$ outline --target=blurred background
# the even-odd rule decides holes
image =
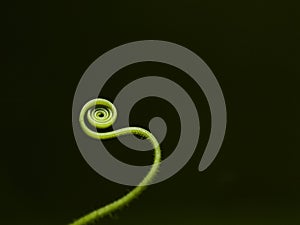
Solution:
[[[299,6],[296,1],[188,1],[31,1],[12,1],[2,7],[4,16],[2,30],[3,43],[1,103],[2,124],[2,142],[0,163],[1,183],[0,187],[1,207],[1,224],[20,225],[64,225],[83,215],[120,197],[133,188],[107,181],[91,169],[80,154],[73,135],[71,116],[73,96],[80,78],[89,65],[99,56],[110,49],[132,41],[151,39],[170,41],[190,49],[202,58],[213,71],[223,91],[227,106],[228,116],[227,132],[220,152],[211,166],[203,172],[198,172],[198,165],[206,145],[210,129],[210,111],[202,91],[182,72],[170,66],[156,63],[142,63],[129,66],[119,71],[106,85],[101,93],[111,99],[129,82],[146,74],[151,75],[159,73],[171,76],[188,92],[195,101],[200,114],[201,130],[200,143],[193,157],[181,171],[167,181],[151,186],[129,206],[96,224],[133,224],[158,225],[162,224],[217,225],[280,224],[292,225],[300,223],[299,104],[299,93],[300,73],[299,67],[300,51]],[[140,124],[145,128],[152,117],[157,116],[152,106],[160,103],[162,117],[171,128],[162,144],[164,158],[171,154],[177,142],[180,128],[177,114],[171,105],[161,99],[146,98],[135,105],[130,116],[130,124]],[[115,139],[104,143],[114,156],[125,162],[138,165],[151,164],[152,153],[131,151],[123,146]]]

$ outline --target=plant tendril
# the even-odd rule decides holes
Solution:
[[[154,177],[158,171],[161,158],[161,152],[159,144],[155,137],[148,131],[142,128],[136,127],[131,127],[123,128],[116,130],[108,132],[100,133],[93,131],[86,126],[85,121],[85,114],[89,123],[93,126],[100,129],[104,129],[110,127],[115,121],[117,117],[117,111],[114,105],[110,102],[104,99],[99,98],[91,100],[84,105],[80,113],[79,120],[82,130],[89,136],[93,138],[103,140],[108,139],[115,138],[119,136],[130,134],[134,134],[144,138],[148,140],[153,146],[154,152],[154,161],[150,170],[141,182],[132,190],[124,196],[119,199],[92,212],[78,219],[69,225],[86,225],[96,221],[96,220],[114,212],[115,211],[122,208],[143,192],[146,187],[151,181]]]

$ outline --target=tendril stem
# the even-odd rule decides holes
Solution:
[[[100,133],[93,131],[86,126],[85,121],[85,115],[89,123],[93,126],[97,128],[103,129],[111,126],[115,121],[117,117],[117,112],[115,106],[110,102],[104,99],[99,98],[91,100],[84,105],[80,113],[79,120],[81,127],[85,133],[89,136],[93,138],[102,140],[114,138],[124,135],[133,134],[138,135],[145,138],[152,144],[154,151],[154,161],[150,170],[141,182],[132,190],[124,196],[117,200],[98,209],[93,211],[86,215],[78,219],[69,225],[86,225],[96,221],[96,220],[101,218],[112,213],[117,210],[125,206],[142,193],[155,176],[158,171],[161,158],[161,152],[159,144],[155,137],[148,131],[142,128],[136,127],[131,127],[123,128],[116,130],[108,132]]]

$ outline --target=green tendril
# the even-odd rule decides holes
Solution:
[[[142,137],[146,139],[153,145],[154,153],[154,161],[150,170],[141,182],[131,191],[124,196],[119,199],[92,212],[82,217],[70,224],[71,225],[86,225],[97,220],[98,219],[110,214],[119,209],[125,206],[140,194],[152,180],[158,171],[159,166],[161,159],[161,152],[159,144],[154,136],[148,131],[142,128],[136,127],[132,127],[124,128],[116,130],[109,132],[100,133],[93,131],[86,126],[85,121],[85,115],[86,115],[88,122],[93,126],[97,128],[104,129],[110,127],[115,121],[117,117],[117,111],[114,105],[110,102],[104,99],[99,98],[90,101],[85,104],[81,110],[79,120],[81,127],[86,134],[92,138],[104,140],[107,139],[115,138],[119,136],[130,134],[134,134]]]

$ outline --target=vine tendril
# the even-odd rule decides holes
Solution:
[[[131,127],[123,128],[116,130],[108,132],[99,133],[91,130],[85,123],[85,114],[88,122],[93,126],[100,129],[104,129],[110,127],[115,121],[117,117],[117,111],[114,105],[110,101],[103,99],[99,98],[91,100],[84,105],[80,113],[79,120],[82,130],[89,136],[93,138],[103,140],[108,139],[115,138],[119,136],[130,134],[134,134],[142,137],[148,140],[152,144],[154,151],[154,161],[150,170],[141,182],[132,190],[124,196],[119,199],[92,212],[78,219],[69,225],[86,225],[97,220],[98,219],[112,213],[117,210],[122,208],[143,192],[147,186],[155,176],[158,171],[161,158],[161,152],[159,144],[155,137],[148,131],[142,128],[136,127]]]

